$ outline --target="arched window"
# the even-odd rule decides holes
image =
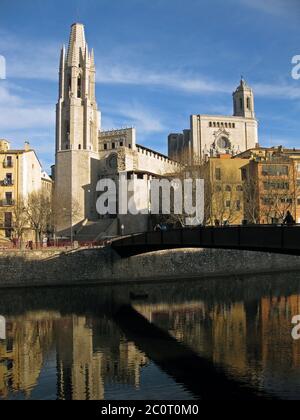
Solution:
[[[226,192],[231,192],[232,190],[231,186],[229,185],[227,185],[225,189]]]
[[[77,97],[80,98],[81,98],[82,93],[82,89],[81,76],[78,77],[77,92]]]
[[[251,110],[251,102],[249,96],[247,99],[247,109],[250,110]]]

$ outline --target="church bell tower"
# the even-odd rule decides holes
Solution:
[[[95,163],[98,159],[98,138],[100,126],[100,114],[98,110],[95,93],[95,66],[93,50],[89,51],[85,36],[84,25],[75,22],[71,27],[69,43],[67,51],[64,46],[61,51],[59,71],[59,96],[56,108],[56,153],[55,176],[55,208],[57,224],[57,232],[62,232],[67,236],[73,227],[79,226],[84,220],[88,220],[93,217],[95,210],[93,204],[92,195],[95,190]]]
[[[255,119],[254,96],[252,88],[248,86],[242,76],[240,84],[236,90],[233,94],[234,110],[234,116],[246,118]]]
[[[93,49],[90,53],[85,38],[84,26],[78,23],[72,24],[68,49],[67,54],[64,46],[61,51],[59,75],[59,98],[57,106],[57,116],[56,151],[69,150],[86,150],[97,151],[97,143],[100,121],[95,95],[95,66]]]

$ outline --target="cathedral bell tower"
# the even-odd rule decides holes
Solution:
[[[100,126],[100,115],[98,111],[95,93],[95,66],[93,49],[90,53],[86,41],[84,27],[81,23],[74,23],[71,28],[68,50],[63,47],[61,51],[59,73],[59,96],[56,108],[56,152],[55,175],[55,208],[57,224],[56,229],[58,233],[63,232],[64,236],[70,235],[72,231],[71,227],[79,226],[84,221],[95,217],[95,207],[92,193],[97,190],[95,184],[96,163],[98,159],[98,138]]]
[[[236,90],[233,94],[234,110],[234,115],[239,117],[255,119],[254,97],[253,90],[250,88],[242,77],[240,84]]]

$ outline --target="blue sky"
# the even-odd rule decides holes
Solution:
[[[282,144],[287,146],[300,147],[300,81],[291,79],[292,56],[300,54],[300,4],[299,0],[82,0],[0,0],[0,55],[5,56],[7,63],[7,80],[0,80],[0,138],[11,139],[13,147],[20,147],[26,139],[35,147],[44,166],[47,170],[54,161],[55,123],[55,104],[57,100],[57,77],[60,48],[63,43],[67,44],[71,24],[76,20],[85,24],[88,44],[95,49],[97,72],[97,100],[102,112],[103,128],[108,129],[123,126],[136,126],[139,143],[166,153],[168,132],[180,131],[189,126],[189,117],[192,113],[215,114],[232,114],[232,94],[242,74],[255,91],[257,117],[260,122],[260,143],[265,146]]]

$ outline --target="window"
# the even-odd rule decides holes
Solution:
[[[215,172],[215,176],[216,180],[220,181],[221,179],[221,168],[216,168]]]
[[[226,208],[230,208],[231,206],[231,201],[229,200],[227,200],[225,204],[226,206]]]
[[[81,76],[78,77],[77,88],[77,97],[80,98],[81,98],[82,94],[82,89]]]
[[[251,110],[251,102],[249,96],[247,99],[247,109],[250,110]]]
[[[5,204],[8,205],[12,205],[13,203],[12,196],[12,192],[6,192],[5,195]]]
[[[78,149],[81,150],[81,144],[79,144]]]
[[[123,147],[123,142],[121,140],[120,145],[120,147]]]
[[[6,185],[13,185],[12,173],[11,175],[11,173],[7,173],[6,176]]]
[[[6,212],[4,216],[5,229],[6,228],[11,228],[12,226],[12,213],[8,212]]]
[[[274,205],[274,200],[273,198],[264,196],[261,200],[262,200],[263,205]]]
[[[238,185],[236,189],[238,193],[239,192],[243,192],[243,187],[240,185]]]
[[[12,156],[7,156],[6,159],[6,161],[4,165],[6,168],[12,168],[13,166]]]
[[[293,204],[293,199],[289,197],[284,197],[280,199],[281,203],[284,204]]]
[[[212,125],[212,122],[209,122],[209,126],[211,129]]]
[[[229,149],[230,147],[230,142],[228,138],[223,136],[219,139],[218,139],[217,143],[219,148],[224,149]]]
[[[5,213],[4,217],[5,235],[6,238],[10,238],[12,233],[12,213],[7,213],[9,212]]]
[[[130,144],[128,146],[130,150],[132,147],[132,145]]]
[[[300,198],[298,196],[297,201],[297,205],[300,206]]]
[[[235,123],[233,123],[232,126],[232,128],[236,129],[235,128]]]
[[[241,204],[240,200],[237,200],[236,205],[237,212],[238,211],[242,210],[241,209]]]
[[[104,150],[107,150],[107,145],[108,144],[104,143]]]
[[[270,164],[268,165],[263,165],[262,168],[262,175],[265,176],[288,176],[289,172],[289,167],[285,165],[275,165]]]
[[[116,146],[114,142],[112,144],[112,149],[115,149],[115,145]]]
[[[243,181],[247,181],[248,178],[247,173],[247,169],[243,168],[242,171],[242,179]]]
[[[227,191],[225,192],[231,192],[232,190],[231,186],[227,185],[225,190]]]
[[[280,182],[273,181],[275,182],[264,182],[264,189],[267,190],[289,190],[289,183],[287,182]]]

